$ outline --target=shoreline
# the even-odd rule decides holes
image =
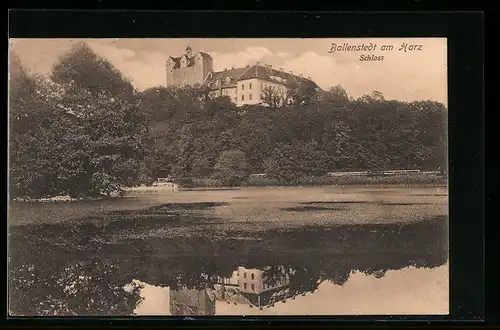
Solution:
[[[186,188],[156,187],[148,187],[144,186],[123,188],[123,193],[132,192],[142,192],[146,193],[163,192],[203,191],[228,191],[248,189],[281,189],[304,188],[448,188],[448,185],[430,184],[416,184],[412,185],[400,184],[385,185],[381,184],[349,184],[347,185],[320,185],[272,186],[252,186],[230,187],[198,187]],[[10,199],[10,202],[25,203],[63,203],[74,202],[97,201],[123,199],[127,197],[123,196],[119,196],[109,197],[105,196],[101,197],[92,197],[72,198],[68,196],[54,196],[56,197],[32,198],[18,198]]]
[[[349,184],[345,185],[274,185],[262,186],[254,185],[234,187],[221,186],[221,187],[206,186],[186,187],[173,188],[169,187],[138,187],[124,188],[124,192],[131,191],[154,191],[158,190],[165,191],[179,191],[202,190],[237,190],[255,188],[350,188],[348,187],[361,188],[365,187],[368,188],[422,188],[446,188],[449,186],[445,184],[389,184],[391,185],[383,184]]]
[[[62,203],[73,202],[94,201],[100,201],[114,199],[118,199],[122,197],[88,197],[74,198],[67,196],[53,196],[55,197],[32,198],[14,198],[9,200],[10,202],[27,203]]]
[[[236,190],[258,188],[347,188],[351,187],[356,188],[425,188],[448,188],[448,184],[436,184],[432,183],[426,184],[417,183],[413,184],[382,184],[368,183],[366,184],[340,184],[308,185],[246,185],[236,187],[222,186],[219,187],[215,186],[206,186],[184,187],[173,188],[171,187],[152,187],[146,186],[123,188],[124,192],[131,191],[179,191],[202,190],[208,191],[212,190],[216,191],[225,190]]]
[[[304,188],[338,188],[342,189],[349,188],[406,188],[448,188],[448,185],[442,184],[357,184],[348,184],[344,185],[278,185],[260,186],[254,185],[250,186],[230,187],[205,187],[201,186],[195,187],[176,188],[168,187],[152,187],[144,186],[123,188],[123,193],[132,192],[142,192],[146,193],[165,192],[201,191],[228,191],[248,189],[281,189]],[[9,200],[10,202],[25,203],[63,203],[74,202],[97,201],[123,199],[127,197],[123,196],[113,196],[72,198],[68,196],[53,196],[55,197],[33,198],[14,198]]]

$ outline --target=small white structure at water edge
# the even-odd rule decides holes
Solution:
[[[151,185],[154,187],[162,187],[176,189],[178,188],[178,185],[169,178],[159,178]]]

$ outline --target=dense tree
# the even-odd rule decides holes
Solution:
[[[130,280],[124,280],[119,268],[110,261],[100,259],[72,261],[65,263],[48,264],[38,263],[34,264],[30,263],[15,267],[9,267],[9,287],[10,291],[9,310],[12,315],[25,316],[94,316],[105,315],[112,316],[131,315],[134,309],[141,300],[139,293],[139,286],[124,287]]]
[[[288,85],[287,94],[287,100],[290,100],[292,104],[299,105],[307,105],[315,103],[319,99],[319,94],[317,91],[317,86],[309,81],[300,81],[298,82],[293,82]]]
[[[274,108],[278,108],[286,104],[287,102],[287,95],[284,93],[282,93],[277,89],[273,87],[269,86],[263,89],[261,93],[261,99],[263,104],[269,107]]]
[[[147,128],[144,116],[139,111],[138,102],[132,86],[129,81],[106,60],[93,53],[86,45],[80,45],[67,55],[63,56],[53,69],[52,76],[53,81],[63,86],[65,93],[61,102],[62,107],[77,118],[81,134],[77,137],[78,141],[76,148],[79,164],[79,172],[71,178],[67,187],[72,193],[81,194],[91,193],[95,194],[104,193],[108,195],[126,185],[130,185],[141,175],[142,165],[148,152],[148,141]]]
[[[11,72],[9,86],[9,173],[10,195],[17,197],[40,197],[57,192],[57,162],[58,154],[54,147],[55,139],[63,136],[67,126],[63,124],[66,118],[59,116],[54,104],[58,91],[51,83],[42,77],[31,75],[23,67],[14,54],[11,58]]]
[[[446,110],[443,106],[439,107],[431,102],[415,103],[407,103],[395,101],[387,101],[376,92],[357,100],[350,100],[343,88],[339,86],[321,94],[321,98],[307,104],[295,104],[281,106],[277,112],[268,104],[260,105],[249,105],[239,108],[221,99],[209,100],[204,105],[193,99],[193,107],[201,109],[186,118],[180,116],[164,121],[159,121],[154,124],[158,127],[158,145],[170,146],[172,153],[167,159],[176,159],[177,164],[186,167],[192,167],[184,174],[199,177],[206,177],[220,153],[226,150],[240,150],[246,154],[253,173],[262,173],[277,160],[276,152],[286,144],[296,157],[303,152],[298,141],[322,151],[321,163],[329,170],[353,170],[403,168],[416,168],[435,169],[446,164],[446,142],[444,134],[446,127]],[[189,125],[191,134],[186,136],[184,125]],[[167,133],[168,128],[177,125],[173,132]],[[177,111],[187,111],[181,106],[176,106]],[[432,124],[424,121],[434,117]],[[177,91],[182,94],[182,88]]]
[[[179,133],[177,142],[178,148],[178,154],[177,161],[173,169],[173,174],[177,177],[183,178],[190,177],[192,173],[192,167],[194,160],[193,153],[194,155],[194,147],[193,143],[194,139],[193,125],[185,125]]]
[[[96,55],[85,45],[80,45],[64,56],[54,66],[51,79],[28,77],[23,85],[29,92],[25,93],[27,98],[21,97],[23,91],[12,93],[16,97],[11,104],[11,113],[22,114],[14,116],[11,151],[14,156],[12,164],[13,172],[11,176],[16,187],[13,191],[14,195],[36,197],[58,194],[82,195],[109,194],[118,190],[123,186],[133,184],[140,176],[144,177],[146,169],[144,165],[145,157],[148,152],[148,130],[143,116],[138,110],[138,103],[132,86],[108,61]],[[20,70],[17,79],[24,79]],[[25,187],[24,191],[18,187]]]
[[[222,152],[217,161],[214,167],[214,177],[220,180],[225,184],[231,186],[237,186],[241,185],[250,173],[249,165],[245,155],[242,151],[238,150],[231,150]]]
[[[279,144],[275,149],[273,154],[266,162],[266,173],[272,178],[276,179],[283,184],[292,183],[304,176],[320,176],[325,175],[327,170],[326,166],[327,154],[319,148],[317,142],[313,141],[308,142],[296,141],[290,144]]]
[[[350,100],[348,95],[346,91],[342,86],[338,85],[331,88],[322,95],[322,101],[329,105],[334,107],[341,106],[345,106],[349,104]]]
[[[104,92],[112,94],[114,96],[120,96],[125,97],[134,93],[134,89],[131,83],[107,60],[99,56],[85,43],[79,43],[73,47],[71,51],[61,57],[58,62],[54,65],[51,76],[52,80],[57,83],[64,85],[68,91],[76,91],[80,92],[84,91],[91,95],[98,95]]]

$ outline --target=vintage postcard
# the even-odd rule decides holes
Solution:
[[[10,316],[253,315],[414,315],[449,314],[447,123],[447,42],[446,38],[256,39],[175,39],[9,39],[9,118],[8,307]]]

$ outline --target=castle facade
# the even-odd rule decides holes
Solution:
[[[213,58],[208,54],[203,52],[193,53],[189,45],[181,57],[169,57],[167,61],[167,86],[205,86],[209,91],[210,97],[227,96],[237,105],[241,106],[247,104],[259,104],[267,102],[272,98],[277,103],[289,102],[288,90],[293,86],[297,86],[301,84],[307,84],[318,90],[318,86],[309,78],[305,78],[301,75],[295,75],[291,72],[285,72],[281,69],[277,70],[269,65],[262,65],[258,62],[254,65],[241,68],[233,68],[215,72],[213,68]]]

